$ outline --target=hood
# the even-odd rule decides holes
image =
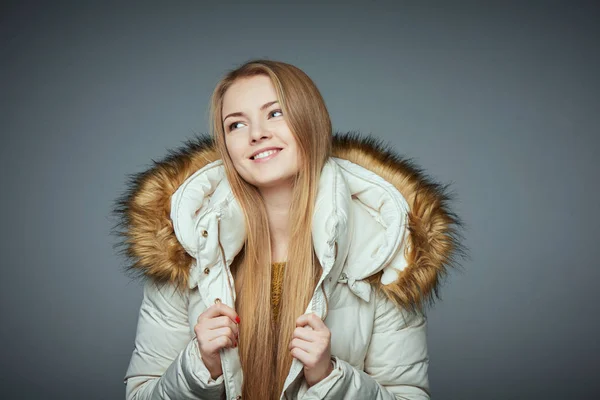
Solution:
[[[406,200],[408,211],[407,227],[409,235],[405,251],[405,265],[392,281],[382,279],[383,270],[365,279],[399,306],[408,309],[422,308],[424,304],[432,302],[439,295],[438,288],[449,267],[456,265],[458,257],[465,255],[460,240],[460,222],[455,214],[450,211],[447,187],[434,182],[410,161],[402,158],[378,140],[355,133],[334,134],[332,156],[358,165],[377,175],[395,187]],[[113,233],[119,238],[115,246],[128,261],[124,270],[133,277],[145,276],[159,282],[171,282],[180,287],[187,287],[194,259],[176,236],[171,210],[172,199],[182,184],[204,167],[220,158],[209,136],[200,136],[187,142],[180,148],[170,152],[163,160],[155,161],[147,170],[129,177],[126,191],[115,203],[113,214],[117,219]]]

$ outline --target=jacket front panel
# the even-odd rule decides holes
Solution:
[[[334,288],[329,303],[330,307],[324,320],[331,332],[331,355],[345,361],[358,370],[363,370],[365,358],[373,329],[374,313],[374,301],[365,302],[352,293],[345,284],[339,283]],[[189,341],[195,337],[194,327],[197,322],[197,317],[207,308],[199,290],[195,288],[189,292],[189,303],[187,309],[189,332]],[[232,379],[241,371],[235,370],[229,363],[227,379]],[[228,358],[234,359],[238,357],[236,348],[229,350]],[[239,384],[231,385],[230,391],[233,395],[238,387],[241,393],[241,380]],[[290,379],[290,384],[298,377],[293,375]]]
[[[389,260],[404,259],[403,244],[407,209],[406,202],[398,191],[382,179],[357,166],[343,160],[331,159],[323,169],[316,202],[313,223],[313,239],[316,253],[323,268],[323,274],[306,311],[315,313],[327,323],[335,339],[332,349],[344,360],[355,368],[362,369],[373,326],[373,311],[370,286],[363,279],[386,267],[390,269],[399,264],[389,264]],[[235,303],[235,295],[233,278],[229,267],[245,239],[243,216],[227,182],[221,162],[215,161],[191,176],[174,194],[171,212],[176,235],[196,261],[193,267],[189,287],[204,295],[200,297],[204,309],[219,300],[233,308]],[[236,348],[222,350],[221,355],[225,389],[230,398],[241,392],[243,377],[238,353]],[[303,365],[294,358],[284,390],[297,379]],[[197,305],[190,315],[199,315]],[[190,322],[192,332],[196,322],[193,318]],[[351,242],[357,251],[350,252]]]
[[[428,399],[426,322],[419,305],[430,296],[458,244],[452,225],[457,223],[445,209],[444,194],[408,166],[379,152],[367,142],[347,145],[335,149],[341,158],[331,157],[323,169],[313,216],[313,240],[315,252],[323,268],[323,275],[305,312],[315,312],[331,330],[331,349],[334,371],[323,380],[309,389],[302,377],[302,364],[294,359],[281,397],[308,399],[387,398]],[[221,353],[223,375],[213,381],[202,362],[193,329],[200,314],[217,300],[232,307],[235,303],[234,281],[229,266],[244,244],[245,237],[243,214],[231,191],[220,160],[211,161],[215,151],[201,147],[183,157],[173,158],[160,174],[146,173],[125,202],[130,254],[137,260],[133,267],[143,269],[149,278],[145,285],[134,351],[125,377],[128,399],[181,398],[199,399],[236,398],[241,392],[243,377],[237,349],[223,349]],[[162,193],[146,188],[165,187]],[[170,203],[165,220],[163,206]],[[424,237],[430,244],[422,245]]]

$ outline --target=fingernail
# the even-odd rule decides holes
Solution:
[[[237,315],[235,320],[238,325],[240,322],[241,321],[239,315],[238,317]]]

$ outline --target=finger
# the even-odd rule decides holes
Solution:
[[[298,347],[294,347],[290,352],[292,356],[293,357],[297,359],[305,365],[310,363],[310,358],[311,360],[310,354]]]
[[[209,319],[223,315],[229,317],[233,322],[238,323],[240,322],[238,315],[234,309],[222,303],[218,303],[211,306],[203,313],[200,315],[199,320],[201,317]]]
[[[236,341],[229,336],[219,336],[209,341],[208,344],[210,346],[214,346],[215,349],[227,348],[231,348],[236,346]]]
[[[232,330],[228,327],[223,327],[225,328],[221,328],[210,330],[206,333],[205,338],[210,341],[212,341],[222,336],[224,336],[229,337],[233,342],[237,341],[235,339],[235,335]]]
[[[234,309],[222,303],[218,303],[210,306],[203,314],[206,318],[214,318],[223,315],[230,317],[231,320],[235,322],[238,315]]]
[[[213,304],[215,305],[212,305],[206,309],[198,316],[197,321],[199,324],[201,320],[206,319],[210,319],[221,315],[221,312],[219,311],[218,304]]]
[[[223,348],[231,348],[237,346],[237,341],[232,338],[231,335],[222,335],[213,337],[206,336],[202,338],[199,338],[198,342],[200,346],[201,352],[209,354],[215,354],[219,350]]]
[[[290,341],[290,343],[288,347],[290,351],[294,348],[298,348],[303,350],[307,353],[312,354],[310,353],[314,353],[314,346],[312,343],[296,338],[295,338]]]
[[[220,328],[227,327],[233,331],[235,335],[238,335],[239,329],[238,325],[233,322],[228,316],[220,316],[207,320],[205,325],[207,329],[212,330]]]
[[[296,321],[296,326],[301,326],[303,327],[308,325],[315,330],[321,330],[328,329],[324,323],[317,315],[313,313],[308,314],[304,314],[299,317]]]
[[[315,331],[311,329],[308,327],[296,327],[294,331],[293,330],[292,338],[298,338],[305,341],[309,342],[313,342],[317,339]]]

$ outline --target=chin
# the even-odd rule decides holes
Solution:
[[[251,183],[259,189],[264,188],[273,188],[279,186],[291,186],[294,180],[294,175],[289,175],[283,176],[279,176],[267,177],[262,177],[258,180],[255,180]]]

